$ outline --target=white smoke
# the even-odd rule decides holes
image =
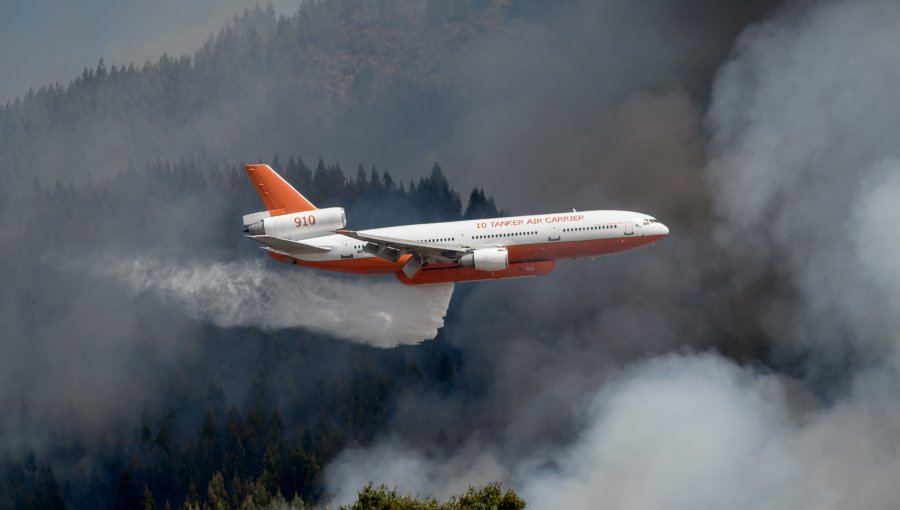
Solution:
[[[481,485],[493,480],[504,480],[510,477],[508,467],[494,453],[475,444],[468,445],[449,459],[430,459],[418,451],[400,444],[386,443],[367,449],[345,450],[326,467],[326,485],[330,491],[328,508],[352,504],[357,495],[357,491],[368,483],[399,488],[401,492],[422,496],[433,496],[444,500],[465,492],[468,487]]]
[[[881,289],[885,291],[889,306],[893,312],[900,313],[900,260],[897,256],[900,252],[900,236],[896,235],[895,218],[900,218],[900,160],[886,160],[871,170],[872,177],[865,180],[861,186],[861,194],[864,198],[855,208],[850,218],[850,227],[855,233],[856,255],[860,261],[861,277],[872,283],[871,289]]]
[[[894,183],[900,151],[900,103],[895,99],[900,88],[900,56],[895,37],[900,29],[900,3],[885,0],[825,1],[812,8],[786,14],[744,34],[734,60],[722,68],[708,117],[713,130],[710,171],[718,210],[723,220],[718,230],[723,245],[746,260],[746,272],[737,281],[765,266],[776,268],[785,284],[804,302],[773,304],[770,325],[773,338],[818,352],[834,361],[848,354],[876,360],[894,351],[899,323],[889,301],[900,299],[900,282],[885,278],[892,268],[884,262],[898,259],[900,247],[890,229],[900,193]]]
[[[303,327],[360,343],[383,347],[417,343],[434,338],[441,327],[454,288],[453,284],[413,287],[407,287],[392,278],[366,277],[345,278],[329,276],[309,270],[293,268],[277,270],[261,261],[237,262],[185,263],[142,257],[123,261],[111,261],[104,264],[102,272],[123,282],[137,294],[149,292],[178,307],[193,318],[208,320],[222,327],[249,326],[271,329]]]
[[[849,508],[889,508],[898,495],[895,481],[900,474],[900,458],[892,445],[900,428],[900,410],[878,376],[859,378],[847,398],[835,405],[808,412],[815,401],[790,380],[740,367],[719,355],[664,356],[630,367],[597,393],[583,415],[586,426],[572,446],[548,454],[526,450],[513,451],[514,445],[468,445],[449,459],[436,458],[395,445],[345,452],[328,467],[327,477],[333,504],[345,504],[353,500],[353,490],[370,481],[415,494],[432,494],[444,499],[470,485],[499,479],[515,487],[532,508],[671,510],[706,508],[819,510]]]
[[[709,175],[717,218],[716,235],[723,248],[742,262],[732,274],[734,291],[742,291],[766,271],[776,274],[780,288],[761,313],[774,358],[799,359],[797,380],[741,366],[714,354],[666,356],[625,368],[614,380],[595,390],[591,405],[585,409],[583,395],[572,395],[571,408],[585,425],[568,448],[537,453],[511,441],[482,446],[471,444],[448,460],[410,451],[395,439],[396,457],[378,448],[347,453],[331,470],[330,486],[336,502],[347,501],[342,480],[369,480],[445,497],[446,487],[464,479],[465,470],[446,472],[444,466],[466,465],[466,458],[497,468],[487,471],[518,489],[532,508],[694,509],[699,508],[881,509],[897,507],[900,473],[900,403],[897,399],[900,326],[900,238],[896,225],[900,216],[900,3],[892,0],[827,0],[793,5],[742,35],[731,61],[719,71],[707,120],[711,133]]]

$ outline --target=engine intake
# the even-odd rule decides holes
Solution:
[[[244,231],[252,235],[264,235],[293,240],[306,239],[323,235],[346,226],[346,219],[344,209],[340,207],[319,209],[265,218],[246,226]]]
[[[477,270],[486,271],[499,271],[507,269],[509,266],[508,252],[506,248],[484,248],[475,250],[462,256],[459,261],[462,266],[467,267],[472,267]]]

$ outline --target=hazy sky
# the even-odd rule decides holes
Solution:
[[[24,94],[31,87],[37,87],[58,81],[65,85],[86,67],[94,67],[102,56],[108,65],[134,62],[139,65],[148,59],[155,60],[165,51],[175,55],[192,52],[213,32],[218,32],[227,21],[247,7],[269,2],[253,0],[87,0],[77,2],[64,0],[40,0],[28,1],[0,0],[0,103]],[[292,14],[300,4],[300,0],[271,0],[278,14]]]

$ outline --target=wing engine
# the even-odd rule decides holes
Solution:
[[[474,250],[462,256],[459,260],[460,265],[467,267],[472,267],[477,270],[486,271],[499,271],[507,269],[509,266],[508,252],[506,248],[483,248]]]

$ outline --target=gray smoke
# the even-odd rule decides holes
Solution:
[[[621,0],[570,2],[552,23],[518,24],[499,32],[468,58],[463,74],[473,78],[462,84],[468,101],[455,127],[451,145],[439,159],[460,172],[465,180],[491,190],[503,205],[528,212],[536,204],[553,208],[659,208],[659,204],[696,204],[704,200],[702,173],[704,146],[698,129],[700,110],[695,103],[704,99],[710,78],[741,26],[772,2],[719,2],[695,0],[679,4],[654,0],[637,5]]]
[[[885,208],[886,196],[893,195],[900,125],[894,91],[900,83],[900,57],[890,39],[900,20],[900,7],[893,2],[869,1],[861,2],[825,2],[813,9],[786,13],[777,20],[748,32],[738,46],[736,58],[722,69],[708,117],[714,130],[710,173],[722,221],[716,234],[723,245],[742,259],[744,271],[735,278],[739,285],[766,264],[774,264],[796,298],[782,306],[774,302],[770,322],[772,338],[785,339],[817,352],[824,360],[835,364],[840,356],[849,355],[857,362],[873,361],[893,350],[895,326],[892,309],[898,290],[886,276],[891,268],[884,262],[896,253],[889,226],[873,240],[874,224],[891,222],[891,209]]]
[[[113,277],[127,285],[135,295],[149,292],[194,318],[206,320],[223,327],[259,327],[264,329],[305,328],[361,343],[381,347],[391,347],[401,344],[415,344],[435,337],[443,322],[454,286],[450,284],[415,287],[403,286],[392,277],[363,279],[357,278],[341,278],[293,268],[281,271],[272,268],[272,262],[175,262],[146,257],[125,261],[113,261],[103,264],[101,273]]]
[[[899,202],[900,58],[895,42],[900,29],[900,6],[885,0],[807,2],[782,9],[771,19],[747,29],[732,47],[733,35],[771,2],[647,2],[574,2],[535,23],[514,19],[453,55],[452,73],[464,77],[446,142],[426,137],[413,143],[389,130],[371,130],[378,112],[355,124],[362,133],[390,133],[391,144],[340,135],[325,152],[353,146],[368,159],[377,145],[391,161],[440,160],[454,185],[479,184],[516,210],[620,207],[654,214],[672,227],[671,238],[651,249],[597,261],[565,261],[544,279],[484,283],[458,288],[455,320],[448,321],[445,338],[460,354],[446,389],[398,396],[387,432],[371,447],[346,450],[327,472],[333,502],[346,501],[368,479],[415,493],[445,497],[471,484],[497,479],[514,485],[535,508],[597,507],[886,508],[897,499],[899,408],[897,401],[898,241],[892,226]],[[143,307],[177,307],[188,316],[225,326],[306,327],[376,344],[389,338],[366,330],[369,323],[417,332],[408,341],[425,338],[440,326],[450,289],[408,290],[391,281],[359,284],[256,263],[175,263],[163,256],[113,264],[102,281],[56,274],[0,275],[13,291],[2,293],[0,316],[12,334],[0,363],[2,399],[9,409],[0,431],[12,450],[31,428],[60,423],[70,436],[91,438],[105,430],[125,430],[144,405],[153,406],[157,373],[195,354],[189,344],[146,344],[147,330],[197,327],[190,324],[159,324]],[[226,101],[194,116],[182,144],[218,151],[265,121],[239,123],[248,109],[258,121],[277,110],[269,98],[294,96],[251,87],[248,102]],[[77,145],[95,159],[123,161],[135,152],[118,130],[95,126],[96,141]],[[279,129],[282,139],[269,145],[249,139],[233,155],[292,147],[288,136],[319,144],[299,130]],[[165,224],[172,245],[196,215],[179,208]],[[48,172],[65,175],[61,161],[80,160],[48,149]],[[365,311],[353,317],[329,311],[339,299]],[[143,152],[164,153],[168,137],[144,147]],[[306,316],[294,298],[316,307]],[[709,105],[705,89],[717,72]],[[304,108],[322,108],[318,101],[303,101]]]
[[[351,481],[370,479],[416,492],[444,495],[480,476],[494,476],[518,487],[534,508],[850,508],[887,508],[896,502],[900,459],[894,444],[900,430],[900,405],[896,403],[899,282],[895,276],[900,247],[893,224],[900,201],[898,153],[900,64],[895,35],[900,32],[900,4],[879,0],[810,3],[781,9],[772,19],[744,31],[729,62],[719,70],[706,118],[710,136],[705,152],[707,185],[685,164],[685,182],[707,188],[713,215],[711,241],[703,228],[703,208],[692,211],[702,221],[684,225],[656,249],[603,261],[598,267],[575,262],[530,289],[486,287],[468,296],[464,317],[474,322],[480,304],[500,302],[516,311],[508,319],[484,326],[488,338],[508,337],[478,349],[478,355],[501,361],[478,361],[466,368],[487,380],[491,390],[483,401],[448,398],[434,405],[451,411],[433,410],[448,445],[434,448],[415,426],[386,438],[376,449],[352,451],[332,467],[330,481],[335,501],[346,501]],[[740,365],[715,353],[654,355],[683,346],[751,355],[762,340],[772,369]],[[617,168],[619,173],[638,173],[633,181],[649,187],[667,172],[651,155],[649,165]],[[577,169],[552,173],[554,180],[577,183],[592,160],[590,152],[574,157]],[[593,186],[605,185],[618,157],[602,155]],[[658,206],[677,212],[682,186],[664,186],[670,196]],[[527,134],[497,130],[521,147],[537,147]],[[538,195],[547,186],[526,184],[540,174],[525,173],[519,185]],[[400,412],[399,427],[427,403],[419,402]],[[451,341],[472,350],[472,341],[451,328]],[[608,194],[633,189],[614,178]],[[638,129],[618,140],[639,141],[647,129]],[[489,156],[500,160],[515,152],[501,149]],[[602,111],[625,111],[621,99]],[[467,461],[487,468],[466,474]],[[685,140],[699,140],[688,121]],[[575,129],[562,128],[559,139],[571,139]],[[525,132],[536,123],[517,122]],[[525,116],[549,105],[542,101]],[[653,102],[632,98],[647,109]],[[612,145],[614,154],[630,143]],[[500,293],[515,294],[516,305]]]

